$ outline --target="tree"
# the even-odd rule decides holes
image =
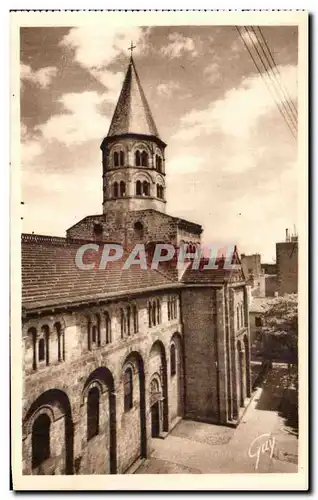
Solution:
[[[263,326],[262,330],[263,346],[263,353],[264,359],[271,362],[274,359],[294,365],[298,364],[298,294],[288,294],[273,299],[268,302],[263,314]]]

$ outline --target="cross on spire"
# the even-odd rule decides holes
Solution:
[[[127,49],[131,51],[131,59],[132,57],[133,50],[137,47],[134,45],[133,44],[133,43],[131,40],[131,44],[129,48]]]

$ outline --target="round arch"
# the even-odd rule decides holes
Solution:
[[[64,437],[65,449],[64,458],[65,464],[64,468],[65,474],[73,474],[73,463],[74,459],[73,455],[74,451],[74,430],[71,407],[69,399],[66,393],[59,389],[49,389],[40,395],[31,405],[25,416],[23,423],[23,431],[27,438],[31,438],[32,432],[32,427],[35,420],[40,414],[42,412],[47,414],[54,423],[64,416],[65,421],[64,430],[65,428]]]
[[[151,378],[157,373],[159,372],[162,391],[163,400],[162,401],[162,430],[168,432],[169,428],[169,410],[168,387],[167,360],[166,351],[164,344],[161,340],[156,340],[152,345],[150,349],[148,358],[149,360],[148,364],[151,371]],[[160,366],[157,366],[158,363],[156,359],[155,359],[157,354],[160,360]],[[150,385],[149,387],[149,399],[150,397]]]
[[[139,456],[143,457],[147,457],[147,440],[146,419],[146,415],[145,376],[144,361],[142,355],[137,351],[131,351],[125,358],[122,364],[121,369],[121,374],[123,375],[127,366],[133,365],[135,369],[135,376],[138,375],[139,389],[139,399],[138,403],[139,409],[139,423],[140,433]],[[126,470],[131,464],[127,464],[125,467]],[[129,413],[127,413],[127,417],[129,418]],[[120,377],[121,382],[122,384],[122,377]]]
[[[86,406],[88,394],[91,388],[96,387],[101,395],[99,396],[106,395],[109,408],[109,413],[108,434],[106,430],[105,441],[105,455],[107,448],[107,443],[109,443],[109,470],[111,474],[116,474],[117,470],[117,455],[116,451],[117,445],[116,420],[116,399],[114,387],[114,379],[110,370],[106,367],[99,367],[90,373],[84,384],[81,396],[81,404],[84,409],[82,413],[82,418],[86,418]]]

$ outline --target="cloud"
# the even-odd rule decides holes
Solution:
[[[99,94],[95,91],[87,91],[82,93],[72,93],[64,94],[59,100],[64,106],[66,113],[51,116],[48,121],[36,127],[36,131],[40,131],[45,139],[50,140],[55,139],[69,146],[94,139],[100,139],[105,136],[108,130],[110,121],[108,117],[101,115],[98,108],[105,100],[105,94]]]
[[[175,32],[168,35],[168,41],[169,41],[168,45],[162,47],[160,51],[163,56],[173,58],[180,58],[183,54],[187,52],[194,56],[198,54],[196,50],[195,44],[192,38],[186,37],[179,33]]]
[[[167,166],[166,168],[168,175],[185,174],[191,172],[197,172],[201,169],[202,165],[205,161],[205,157],[193,154],[187,154],[183,153],[185,154],[177,155],[167,161]]]
[[[222,76],[220,63],[216,62],[213,62],[205,67],[204,70],[204,75],[206,76],[209,83],[213,84],[220,80]]]
[[[259,75],[253,75],[243,79],[239,86],[226,91],[223,98],[212,102],[204,110],[192,110],[181,118],[181,125],[180,129],[174,137],[186,140],[192,139],[202,135],[208,135],[214,132],[219,132],[241,138],[248,137],[252,130],[257,124],[259,119],[277,109],[276,104],[272,96],[267,89],[261,76]],[[278,67],[281,77],[283,83],[286,87],[292,99],[297,100],[297,67],[290,65]]]
[[[94,26],[94,30],[90,27],[82,27],[72,28],[67,35],[64,36],[60,43],[61,47],[74,52],[74,60],[79,64],[86,69],[100,82],[109,90],[108,100],[114,100],[114,92],[118,89],[123,78],[123,74],[111,71],[108,66],[114,62],[122,54],[128,55],[128,49],[132,39],[136,47],[134,53],[139,54],[147,51],[147,30],[137,27],[115,27],[108,26],[106,30],[104,25],[99,26]]]
[[[57,68],[52,66],[41,68],[38,70],[34,70],[28,65],[22,64],[20,68],[20,74],[22,81],[28,81],[33,83],[43,88],[47,88],[50,84],[52,80],[57,74]]]
[[[166,97],[171,97],[174,91],[180,89],[180,84],[176,82],[172,81],[168,81],[170,82],[161,83],[157,85],[157,91],[158,95]]]

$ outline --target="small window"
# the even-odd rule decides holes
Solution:
[[[111,342],[111,322],[110,317],[107,311],[105,314],[106,333],[106,344],[112,343]]]
[[[125,162],[125,156],[123,151],[120,151],[120,166],[124,166]]]
[[[51,422],[49,417],[45,414],[40,414],[36,419],[33,425],[32,430],[32,468],[38,467],[43,462],[50,457],[50,428]]]
[[[138,221],[134,224],[134,228],[136,235],[138,238],[142,238],[143,236],[143,224],[139,221]]]
[[[102,238],[103,231],[103,227],[102,224],[98,223],[94,223],[93,230],[95,238],[98,240]]]
[[[131,309],[128,305],[127,310],[127,333],[129,337],[131,333]]]
[[[125,412],[129,411],[133,406],[133,376],[131,368],[127,368],[125,371],[124,376],[124,408]]]
[[[141,166],[141,155],[139,150],[138,149],[135,153],[135,165],[137,166]]]
[[[142,194],[142,185],[140,180],[139,179],[136,183],[136,195],[141,196]]]
[[[134,329],[134,333],[137,333],[139,329],[138,314],[138,310],[136,305],[134,305],[133,308],[133,317]]]
[[[174,376],[176,373],[176,351],[175,346],[173,343],[170,348],[170,356],[171,372],[171,376]]]
[[[97,339],[97,329],[96,325],[93,325],[92,328],[92,343],[96,343]]]
[[[145,151],[143,151],[141,155],[141,165],[145,167],[148,167],[148,153]]]
[[[143,195],[145,196],[149,196],[150,192],[150,184],[146,181],[144,181],[143,184]]]
[[[88,441],[99,433],[99,391],[97,387],[92,387],[89,392],[87,399],[87,439]]]
[[[121,181],[120,184],[120,196],[125,196],[126,194],[126,186],[124,181]]]
[[[156,302],[157,310],[157,324],[160,324],[161,322],[161,304],[159,299],[158,298]]]
[[[152,304],[152,326],[156,326],[157,314],[156,308],[157,309],[156,305],[156,301],[155,300]]]
[[[120,313],[121,331],[121,338],[125,338],[124,337],[126,333],[126,321],[125,314],[123,309],[121,309]]]
[[[113,155],[114,161],[114,166],[117,167],[119,166],[119,156],[118,152],[114,152],[114,157]]]
[[[237,319],[237,330],[241,329],[240,328],[240,310],[239,306],[237,306],[236,311],[237,311],[237,315],[235,316],[237,316],[236,321]]]
[[[116,181],[113,186],[113,195],[114,197],[118,197],[118,184]]]
[[[255,326],[258,327],[262,327],[263,324],[262,319],[261,317],[257,316],[255,318]]]
[[[63,361],[65,357],[64,348],[64,332],[62,331],[61,324],[58,322],[54,325],[55,327],[57,337],[58,345],[58,360],[59,362]]]
[[[149,327],[152,327],[152,305],[150,301],[148,304],[148,323]]]
[[[28,330],[28,334],[31,338],[32,344],[33,357],[32,362],[32,366],[33,370],[36,370],[37,366],[37,334],[36,329],[32,327]]]
[[[41,338],[39,341],[39,360],[40,362],[45,360],[45,342],[44,338]]]

